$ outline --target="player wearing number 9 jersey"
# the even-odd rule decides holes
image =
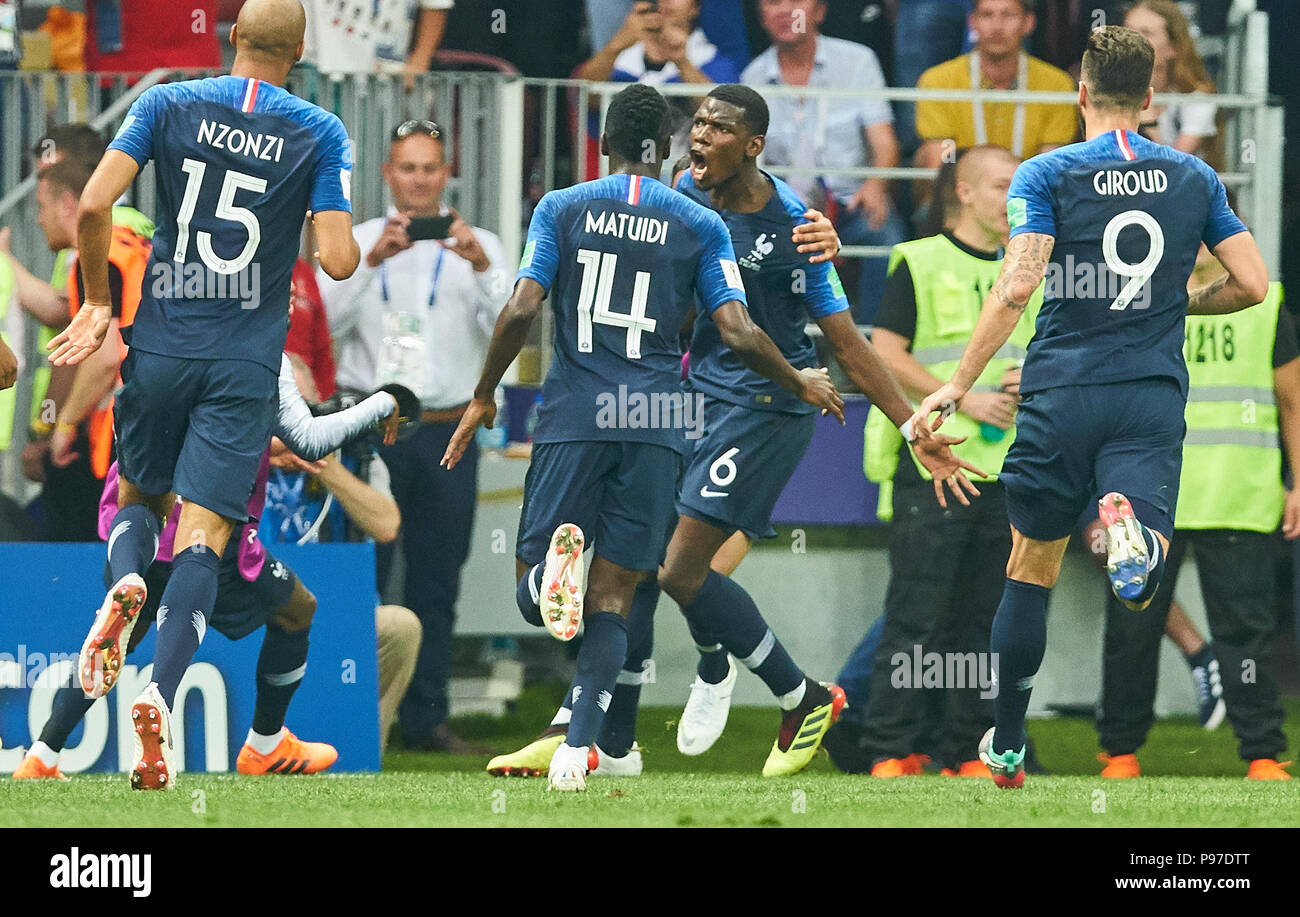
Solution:
[[[494,419],[493,393],[549,291],[555,327],[554,358],[544,385],[516,546],[517,595],[524,617],[564,640],[574,637],[585,606],[586,634],[578,657],[568,738],[553,754],[548,785],[561,790],[585,789],[588,755],[627,653],[627,618],[636,584],[659,567],[674,514],[674,500],[686,434],[700,419],[680,390],[679,332],[693,303],[712,316],[724,340],[749,365],[815,406],[841,413],[842,399],[822,374],[796,371],[747,315],[744,290],[726,226],[718,216],[655,180],[669,151],[666,100],[651,87],[637,83],[611,100],[600,146],[609,159],[611,176],[545,195],[533,216],[514,293],[499,318],[476,392],[449,445],[443,464],[454,465],[477,427]],[[594,542],[590,575],[582,592],[582,551],[586,538]]]
[[[172,574],[160,601],[154,679],[132,706],[138,742],[130,779],[137,789],[169,788],[170,711],[177,687],[206,630],[216,597],[219,562],[235,524],[248,520],[247,505],[277,412],[277,376],[287,329],[290,279],[305,213],[313,211],[323,270],[339,279],[352,274],[360,255],[351,233],[349,193],[351,158],[347,136],[338,118],[288,93],[282,86],[302,52],[305,16],[298,0],[248,0],[230,37],[237,53],[230,76],[150,88],[137,100],[80,198],[78,235],[85,301],[70,326],[50,343],[55,364],[75,364],[101,345],[107,324],[107,251],[110,208],[148,161],[154,161],[159,207],[157,231],[130,340],[115,417],[120,481],[117,512],[107,547],[112,586],[82,647],[81,684],[89,696],[101,696],[114,681],[103,677],[118,665],[147,595],[143,575],[155,556],[162,519],[169,515],[177,494],[183,497]]]
[[[1003,598],[993,624],[991,649],[1000,662],[995,726],[981,741],[980,754],[1000,786],[1023,785],[1024,718],[1034,678],[1045,649],[1047,593],[1056,580],[1067,539],[1088,501],[1101,495],[1098,514],[1106,532],[1109,577],[1115,594],[1135,611],[1147,607],[1160,583],[1177,499],[1188,382],[1182,351],[1185,313],[1228,313],[1259,303],[1267,293],[1267,270],[1249,232],[1228,206],[1223,185],[1203,161],[1143,139],[1137,132],[1141,112],[1150,105],[1153,50],[1148,41],[1130,28],[1106,27],[1091,32],[1083,62],[1079,98],[1087,141],[1032,158],[1019,167],[1007,195],[1011,239],[998,281],[986,302],[975,333],[952,380],[923,402],[915,422],[960,401],[994,352],[1006,341],[1032,292],[1046,276],[1043,305],[1023,369],[1017,436],[1001,471],[1014,540]],[[1228,270],[1228,277],[1188,296],[1186,286],[1202,240]]]

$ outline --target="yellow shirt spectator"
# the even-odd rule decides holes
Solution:
[[[996,103],[983,105],[984,136],[981,136],[974,104],[966,101],[919,101],[916,107],[916,129],[922,140],[939,141],[951,139],[959,150],[988,142],[1003,147],[1023,158],[1038,154],[1045,147],[1062,145],[1073,141],[1077,132],[1077,109],[1073,103],[1031,104]],[[972,67],[972,55],[967,54],[932,67],[923,73],[916,87],[923,89],[970,89],[972,84],[972,72],[978,72],[978,62]],[[1022,53],[1019,71],[1027,77],[1019,82],[1030,91],[1077,92],[1077,84],[1067,73],[1041,60]],[[993,88],[987,79],[981,75],[981,89]],[[1017,117],[1017,109],[1023,109],[1023,116]]]

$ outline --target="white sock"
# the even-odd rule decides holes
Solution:
[[[60,756],[60,752],[54,750],[42,741],[37,740],[31,747],[28,752],[28,756],[33,756],[39,759],[44,766],[49,767],[53,767],[57,766]]]
[[[780,706],[783,711],[789,711],[794,709],[801,703],[805,696],[806,690],[807,680],[805,679],[793,690],[779,697],[778,700]]]
[[[560,707],[549,725],[553,726],[568,725],[571,719],[571,709],[567,707]]]
[[[250,729],[246,739],[246,744],[250,746],[259,754],[268,755],[274,751],[284,736],[286,728],[282,727],[274,735],[266,736],[257,733]]]

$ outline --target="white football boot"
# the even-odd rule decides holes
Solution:
[[[108,591],[79,653],[78,668],[80,685],[86,698],[98,698],[104,696],[115,684],[128,648],[131,636],[147,598],[147,589],[143,578],[132,572],[124,576]]]
[[[158,691],[156,683],[151,682],[132,704],[131,715],[135,736],[134,753],[130,774],[131,788],[140,790],[175,789],[175,770],[172,757],[172,744],[169,709]]]
[[[734,659],[728,654],[728,673],[722,682],[715,684],[706,683],[697,675],[691,687],[689,697],[678,724],[677,735],[677,747],[682,754],[692,756],[706,752],[722,734],[726,725],[737,675],[737,669]]]
[[[546,557],[539,596],[539,604],[543,624],[551,635],[562,641],[572,640],[577,633],[582,619],[583,605],[584,537],[580,527],[570,523],[563,523],[554,531]]]
[[[570,792],[585,791],[590,749],[586,746],[573,747],[563,743],[557,747],[552,757],[548,772],[548,791],[555,790]]]
[[[597,746],[593,746],[596,753],[596,765],[589,770],[589,776],[610,777],[639,777],[643,771],[642,751],[639,745],[635,742],[623,757],[613,757]]]

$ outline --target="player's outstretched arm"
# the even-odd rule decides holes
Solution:
[[[53,365],[75,365],[100,348],[108,333],[112,312],[108,263],[112,223],[112,207],[131,184],[140,168],[133,157],[118,150],[109,150],[104,155],[81,194],[78,210],[78,258],[83,280],[83,304],[68,326],[48,344]]]
[[[360,250],[353,235],[352,216],[348,211],[332,210],[312,214],[312,221],[316,236],[318,247],[315,257],[325,273],[335,280],[340,281],[351,277],[360,262]]]
[[[943,484],[947,484],[953,495],[964,505],[970,505],[966,493],[977,496],[980,492],[965,475],[963,469],[983,476],[985,472],[957,457],[949,446],[962,442],[965,438],[953,438],[906,426],[913,410],[899,382],[876,350],[860,333],[847,310],[817,319],[838,362],[855,385],[901,429],[922,463],[934,478],[936,497],[942,507],[947,507]]]
[[[1188,314],[1225,314],[1242,310],[1259,303],[1267,296],[1269,279],[1267,268],[1252,235],[1247,231],[1234,234],[1222,241],[1211,251],[1229,273],[1206,286],[1194,291],[1189,295]]]
[[[928,417],[935,412],[943,412],[933,427],[937,431],[945,418],[953,412],[997,351],[1006,343],[1019,321],[1031,297],[1042,281],[1054,246],[1054,237],[1046,234],[1025,232],[1013,237],[1008,245],[998,278],[986,299],[972,337],[965,350],[958,368],[949,382],[923,400],[920,408],[912,417],[915,428],[931,429]]]
[[[495,391],[505,373],[522,348],[529,330],[539,311],[546,292],[540,283],[527,276],[517,281],[513,294],[498,318],[482,372],[473,397],[448,445],[440,464],[447,469],[453,468],[459,461],[479,426],[493,427],[495,416]]]
[[[771,339],[751,318],[747,309],[739,301],[731,300],[714,310],[712,316],[725,346],[732,350],[751,369],[796,394],[802,400],[831,413],[843,425],[843,400],[824,370],[811,369],[797,370],[791,366]]]
[[[352,439],[363,434],[393,416],[398,410],[397,398],[385,391],[376,392],[348,409],[318,417],[312,415],[310,408],[298,389],[288,357],[283,355],[278,383],[279,405],[275,433],[291,451],[308,462],[314,462],[324,458]],[[385,444],[390,446],[395,439],[396,426],[392,426],[392,436],[386,436]]]

